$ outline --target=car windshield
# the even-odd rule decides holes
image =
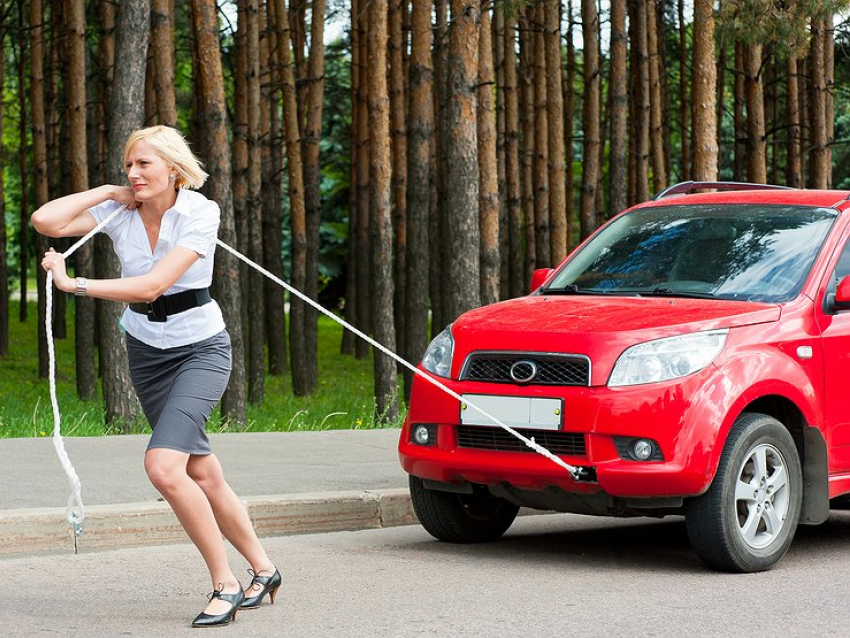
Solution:
[[[613,220],[568,261],[543,292],[549,294],[601,294],[683,296],[774,302],[787,301],[797,296],[837,214],[831,209],[794,206],[706,205],[700,206],[674,206],[635,210]]]

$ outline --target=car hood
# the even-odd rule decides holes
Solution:
[[[487,306],[465,313],[452,324],[454,343],[453,378],[457,375],[467,356],[474,351],[513,351],[581,354],[589,357],[593,363],[593,384],[603,383],[620,354],[630,346],[654,339],[714,329],[729,328],[778,321],[781,311],[779,305],[734,301],[648,297],[559,296],[533,295]]]

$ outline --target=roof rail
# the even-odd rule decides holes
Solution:
[[[696,190],[707,189],[714,189],[720,191],[766,190],[794,190],[789,187],[776,185],[752,183],[741,182],[721,181],[704,182],[684,181],[669,187],[661,191],[653,197],[653,201],[659,200],[669,196],[687,194]]]

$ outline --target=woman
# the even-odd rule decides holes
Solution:
[[[225,389],[231,372],[231,346],[219,306],[209,295],[220,212],[218,205],[191,189],[201,187],[208,177],[180,134],[172,128],[156,126],[133,132],[123,149],[128,186],[105,185],[50,201],[33,214],[32,222],[37,231],[52,237],[82,236],[121,206],[127,207],[104,227],[122,264],[122,278],[97,280],[67,276],[64,258],[51,248],[45,255],[41,267],[53,273],[55,286],[61,291],[130,304],[120,322],[124,327],[132,382],[153,432],[145,454],[144,467],[152,483],[172,507],[179,521],[206,561],[214,589],[207,608],[194,619],[193,627],[227,625],[234,619],[238,609],[258,608],[267,593],[272,603],[282,578],[259,542],[244,506],[224,479],[221,466],[212,452],[203,427]],[[244,592],[227,561],[222,533],[250,564],[251,584]]]

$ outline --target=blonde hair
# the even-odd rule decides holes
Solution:
[[[157,125],[135,131],[129,137],[124,148],[124,155],[125,161],[134,144],[143,140],[167,163],[177,171],[175,183],[176,187],[201,188],[209,175],[203,170],[201,162],[197,159],[190,149],[188,144],[180,132],[173,128],[161,125]]]

